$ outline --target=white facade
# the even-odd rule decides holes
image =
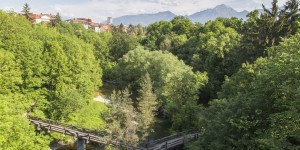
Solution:
[[[87,23],[82,23],[82,24],[85,29],[89,29],[89,26],[91,26]]]
[[[45,15],[41,16],[42,23],[43,22],[51,22],[51,18]]]
[[[95,32],[99,33],[100,31],[101,33],[100,27],[94,27]]]
[[[38,24],[43,22],[48,23],[50,23],[53,18],[52,19],[49,15],[37,14],[32,14],[31,19],[32,19],[34,24]]]

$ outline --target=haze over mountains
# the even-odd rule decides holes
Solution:
[[[205,10],[198,12],[186,17],[190,19],[194,22],[199,22],[204,23],[210,20],[213,20],[219,17],[224,17],[226,18],[235,17],[243,19],[246,19],[246,15],[248,14],[248,11],[245,11],[239,12],[230,7],[223,4],[219,5],[214,8]],[[140,24],[146,26],[155,22],[160,21],[169,21],[173,19],[173,18],[177,15],[169,11],[164,11],[166,12],[161,12],[153,14],[147,14],[129,15],[118,17],[113,19],[113,24],[118,25],[122,23],[123,24],[130,25],[128,24],[136,25]]]

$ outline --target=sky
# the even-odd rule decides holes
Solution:
[[[22,10],[22,6],[26,3],[28,3],[33,13],[49,13],[56,14],[58,11],[62,17],[66,19],[71,18],[81,18],[79,17],[90,18],[95,22],[100,22],[105,21],[107,17],[113,17],[113,18],[125,15],[145,14],[154,13],[165,11],[170,11],[178,15],[190,15],[197,12],[214,7],[221,4],[225,4],[233,8],[238,11],[248,10],[249,11],[256,9],[261,9],[261,4],[264,4],[270,8],[272,0],[0,0],[0,9],[5,10],[9,10],[13,9],[14,11],[19,12]],[[288,0],[278,0],[279,7],[281,6]]]

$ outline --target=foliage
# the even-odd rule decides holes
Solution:
[[[18,92],[20,91],[20,87],[19,87],[22,83],[21,73],[19,65],[16,61],[15,57],[13,54],[2,49],[0,49],[0,67],[1,65],[0,72],[0,94],[7,94],[11,93]]]
[[[110,108],[104,117],[106,122],[107,122],[106,128],[109,133],[108,142],[115,141],[123,141],[126,145],[135,146],[136,146],[139,139],[138,140],[137,129],[137,124],[136,119],[137,115],[132,104],[132,100],[130,97],[131,95],[127,88],[124,90],[120,92],[116,92],[114,91],[110,98],[111,102]]]
[[[229,149],[233,148],[240,149],[295,149],[299,148],[299,138],[300,131],[299,88],[299,57],[300,59],[299,50],[300,47],[298,41],[300,35],[298,34],[285,41],[276,47],[268,49],[269,57],[256,60],[254,64],[245,64],[241,70],[226,81],[221,92],[219,94],[219,100],[213,101],[208,109],[203,111],[204,118],[203,129],[203,134],[201,140],[201,146],[206,149]]]
[[[31,8],[30,8],[28,3],[25,3],[23,7],[22,6],[22,11],[24,15],[25,15],[28,20],[29,18],[29,16],[31,12],[30,13]]]
[[[191,38],[181,41],[186,41],[178,46],[174,46],[171,50],[173,54],[174,54],[183,60],[188,64],[193,67],[193,70],[201,71],[204,72],[204,71],[208,73],[209,81],[205,88],[201,91],[200,100],[201,103],[205,104],[209,101],[217,97],[217,91],[219,91],[224,80],[226,76],[230,76],[238,70],[239,66],[236,60],[238,47],[239,48],[241,36],[234,28],[239,28],[231,24],[239,23],[235,18],[227,19],[223,18],[219,18],[218,20],[212,21],[207,22],[204,26],[198,29],[201,33],[199,35],[190,37]],[[175,43],[175,39],[174,37],[173,43]]]
[[[0,139],[0,145],[1,149],[6,149],[10,150],[19,149],[48,149],[49,137],[34,133],[34,127],[29,125],[29,121],[25,117],[27,109],[31,104],[31,101],[26,99],[25,95],[21,94],[20,87],[22,85],[22,81],[21,72],[18,61],[12,53],[2,49],[0,49],[0,111],[0,130],[1,134]]]
[[[137,40],[135,37],[128,35],[124,33],[120,33],[116,32],[118,33],[114,33],[112,38],[109,44],[110,50],[110,56],[112,61],[116,61],[129,51],[135,49],[137,46],[138,45]]]
[[[194,73],[192,70],[192,68],[186,65],[176,57],[169,53],[164,53],[160,51],[149,51],[141,49],[137,49],[129,52],[120,59],[115,70],[117,74],[118,80],[123,87],[128,86],[135,92],[139,89],[139,82],[148,72],[152,80],[153,78],[153,86],[154,92],[157,97],[158,102],[159,106],[168,117],[173,118],[172,116],[178,112],[184,104],[190,100],[196,100],[197,98],[198,90],[206,84],[207,80],[206,74],[198,72]]]
[[[178,131],[193,128],[199,128],[202,132],[202,138],[190,147],[209,149],[299,149],[300,120],[299,115],[299,52],[300,47],[298,41],[300,37],[299,33],[295,35],[299,28],[299,16],[298,12],[299,2],[295,0],[288,0],[283,7],[278,7],[277,0],[273,0],[271,9],[267,9],[264,5],[262,14],[257,11],[249,12],[246,22],[235,18],[219,18],[205,24],[193,23],[187,18],[179,16],[170,21],[161,21],[148,26],[146,30],[141,25],[135,26],[130,25],[126,33],[124,25],[117,26],[113,32],[96,33],[86,29],[80,24],[62,22],[58,13],[57,20],[48,25],[44,24],[33,25],[28,19],[31,10],[26,2],[23,8],[24,16],[12,12],[8,14],[0,11],[0,107],[2,111],[0,117],[0,129],[2,134],[0,138],[0,147],[6,149],[45,149],[50,140],[48,136],[36,133],[24,116],[31,105],[35,105],[34,114],[44,117],[74,124],[82,127],[99,130],[105,127],[110,134],[107,138],[111,141],[122,141],[129,145],[136,145],[140,138],[145,138],[152,132],[155,115],[172,120],[172,131]],[[114,93],[111,98],[112,104],[107,108],[102,104],[90,101],[94,93],[102,84],[101,78],[108,80],[115,80],[124,91]],[[205,104],[206,108],[202,107],[199,103]]]
[[[188,36],[190,36],[191,33],[192,35],[191,31],[193,28],[193,24],[188,18],[181,16],[175,16],[177,17],[173,17],[175,18],[171,20],[172,26],[172,30],[175,34],[179,35],[183,35],[184,34]]]
[[[144,28],[143,26],[139,24],[139,25],[134,26],[130,24],[128,27],[128,29],[127,33],[131,35],[134,35],[140,37],[140,36],[144,36],[145,32],[144,34],[145,30],[145,26]]]
[[[278,45],[282,38],[288,37],[293,34],[297,31],[296,26],[296,22],[298,17],[299,6],[299,2],[296,0],[291,0],[287,1],[282,10],[280,10],[277,4],[279,0],[273,0],[272,7],[269,11],[263,4],[263,13],[259,14],[257,10],[249,13],[247,22],[245,24],[243,31],[244,36],[243,37],[242,52],[240,52],[241,58],[244,62],[246,60],[252,62],[259,57],[263,56],[267,56],[267,51],[265,51],[266,48]]]
[[[237,32],[242,30],[244,23],[236,18],[219,18],[214,21],[207,22],[204,26],[198,23],[194,24],[189,20],[183,17],[176,17],[169,22],[160,22],[150,25],[147,29],[146,37],[142,43],[148,48],[152,50],[159,49],[172,52],[176,56],[183,60],[187,64],[193,67],[194,71],[208,72],[209,82],[201,92],[200,97],[200,102],[205,104],[210,100],[216,98],[216,94],[220,89],[226,75],[229,76],[236,72],[240,66],[238,62],[234,60],[237,55],[237,51],[240,45],[240,40],[242,36]]]
[[[41,134],[36,134],[33,126],[30,125],[28,120],[23,116],[28,104],[25,100],[24,96],[19,94],[14,94],[4,95],[0,94],[0,110],[1,108],[0,117],[0,132],[2,133],[0,137],[0,145],[1,149],[13,150],[18,149],[32,149],[39,150],[43,149],[47,150],[50,143],[50,138]]]
[[[82,24],[74,23],[71,24],[66,22],[60,21],[62,22],[58,22],[58,24],[56,26],[56,30],[60,33],[66,35],[68,35],[77,36],[77,37],[81,35],[81,33],[84,29],[84,28]]]
[[[44,24],[32,26],[32,24],[21,15],[9,14],[0,11],[0,81],[1,110],[3,110],[1,116],[1,129],[3,134],[0,136],[1,142],[1,148],[8,149],[46,149],[50,139],[46,136],[34,132],[34,127],[29,125],[29,121],[25,117],[27,112],[31,105],[37,106],[34,111],[36,114],[53,119],[69,119],[69,115],[86,105],[88,100],[92,98],[94,90],[98,88],[101,84],[101,77],[102,73],[94,56],[93,51],[93,46],[88,44],[76,37],[74,28],[69,30],[72,32],[59,33],[57,28],[49,27]]]
[[[44,58],[43,60],[45,64],[49,64],[44,66],[44,74],[46,75],[46,79],[43,85],[49,92],[46,96],[51,103],[50,107],[46,109],[48,113],[49,117],[56,119],[61,119],[66,118],[69,114],[77,109],[81,108],[87,100],[91,99],[94,91],[101,83],[99,79],[101,78],[101,73],[96,60],[93,54],[93,50],[91,45],[87,44],[75,37],[71,36],[67,36],[61,35],[51,30],[47,32],[47,28],[41,26],[36,28],[36,31],[41,31],[38,33],[45,33],[42,35],[38,35],[35,37],[41,40],[47,37],[47,41],[43,45],[44,50],[42,51]],[[74,96],[72,100],[74,102],[70,102],[70,92]],[[69,113],[60,113],[63,111],[67,112]],[[73,103],[73,105],[67,105]]]
[[[111,70],[115,64],[116,63],[112,62],[113,57],[110,53],[111,49],[111,41],[113,40],[113,36],[111,32],[94,33],[93,31],[85,30],[80,34],[79,38],[88,43],[92,45],[93,45],[93,49],[94,55],[97,61],[99,61],[99,65],[103,70],[104,79],[109,79],[110,73],[111,75]],[[117,43],[122,45],[124,43]]]
[[[165,21],[161,21],[152,24],[147,27],[146,36],[146,37],[142,42],[143,46],[144,45],[151,50],[155,50],[160,49],[161,46],[160,46],[163,41],[165,40],[166,36],[166,35],[170,34],[172,29],[172,24],[169,22]]]
[[[58,25],[58,23],[62,21],[62,19],[59,13],[58,12],[55,16],[54,20],[51,20],[51,25],[54,27]]]
[[[103,113],[108,110],[107,106],[103,103],[94,101],[89,101],[87,105],[81,109],[70,115],[70,121],[66,122],[83,128],[95,130],[101,130],[104,128],[105,124],[104,118],[100,118],[102,112]]]
[[[142,133],[142,137],[145,138],[149,135],[149,133],[153,132],[153,126],[155,122],[155,117],[157,110],[157,100],[156,96],[153,92],[152,81],[149,74],[147,73],[143,78],[141,81],[140,85],[141,89],[139,89],[139,97],[137,98],[138,104],[138,109],[140,113],[139,116],[139,121],[138,119],[139,124],[138,124],[140,129]]]

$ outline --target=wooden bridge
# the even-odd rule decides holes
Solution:
[[[129,150],[165,150],[177,147],[177,146],[184,145],[184,142],[192,140],[199,138],[199,134],[195,132],[189,131],[183,132],[156,140],[150,142],[144,143],[139,146],[131,146],[121,142],[115,141],[108,141],[103,138],[106,134],[105,132],[99,132],[91,130],[89,130],[77,127],[72,125],[61,123],[47,119],[43,119],[38,117],[28,117],[29,121],[34,125],[35,125],[36,129],[39,130],[43,129],[48,131],[48,132],[52,131],[60,133],[64,135],[67,135],[72,136],[77,139],[77,150],[85,150],[85,143],[91,142],[96,143],[103,145],[113,145],[113,146],[125,148]]]

